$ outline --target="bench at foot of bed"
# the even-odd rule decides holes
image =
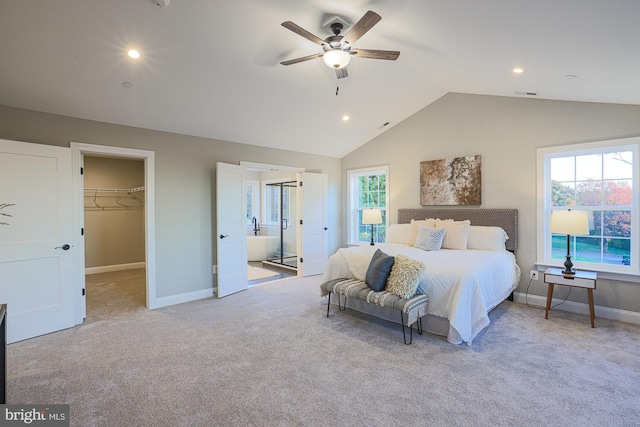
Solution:
[[[334,293],[338,295],[338,304],[339,310],[346,310],[346,297],[352,297],[366,302],[384,307],[392,307],[400,311],[404,342],[407,345],[412,343],[412,327],[415,322],[419,334],[422,335],[422,318],[426,313],[427,305],[429,300],[427,295],[416,295],[412,298],[406,299],[386,291],[377,292],[372,290],[365,282],[354,279],[347,279],[341,278],[328,281],[321,284],[321,296],[328,296],[327,317],[329,317],[329,312],[331,301],[331,294]],[[405,328],[405,321],[409,331],[409,339],[407,340]],[[341,301],[344,296],[344,302]]]

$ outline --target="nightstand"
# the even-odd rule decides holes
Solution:
[[[549,311],[551,307],[554,285],[558,285],[575,287],[586,288],[588,293],[588,297],[591,323],[592,328],[595,328],[595,317],[593,295],[593,290],[596,289],[597,273],[585,271],[578,271],[574,274],[571,275],[563,274],[561,268],[548,268],[544,274],[544,282],[548,284],[547,302],[546,306],[545,319],[548,319]]]

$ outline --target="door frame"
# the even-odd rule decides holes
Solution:
[[[83,167],[84,155],[92,155],[140,159],[144,161],[145,191],[145,258],[146,280],[146,308],[151,309],[159,307],[156,295],[156,269],[155,234],[155,152],[146,150],[72,142],[71,141],[73,200],[73,244],[75,248],[74,273],[75,295],[74,300],[76,324],[81,324],[86,316],[86,297],[83,292],[85,288],[85,252],[84,237],[80,231],[84,226],[84,184],[79,170]]]

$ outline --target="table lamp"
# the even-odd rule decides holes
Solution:
[[[571,235],[588,235],[589,231],[588,212],[584,211],[577,211],[569,209],[567,210],[554,210],[552,212],[549,230],[553,233],[563,234],[567,234],[567,250],[566,259],[564,263],[565,269],[561,272],[564,274],[573,275],[575,272],[571,259],[570,250],[570,243]]]
[[[362,225],[371,225],[371,238],[370,245],[374,245],[374,234],[373,229],[375,224],[382,224],[382,215],[380,209],[368,209],[362,211]]]

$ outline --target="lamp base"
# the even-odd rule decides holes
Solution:
[[[569,255],[567,255],[566,258],[564,265],[566,269],[562,271],[563,274],[568,275],[573,275],[577,272],[573,268],[573,264]]]
[[[371,246],[375,245],[374,238],[374,226],[372,223],[371,228],[371,237],[370,244]]]

